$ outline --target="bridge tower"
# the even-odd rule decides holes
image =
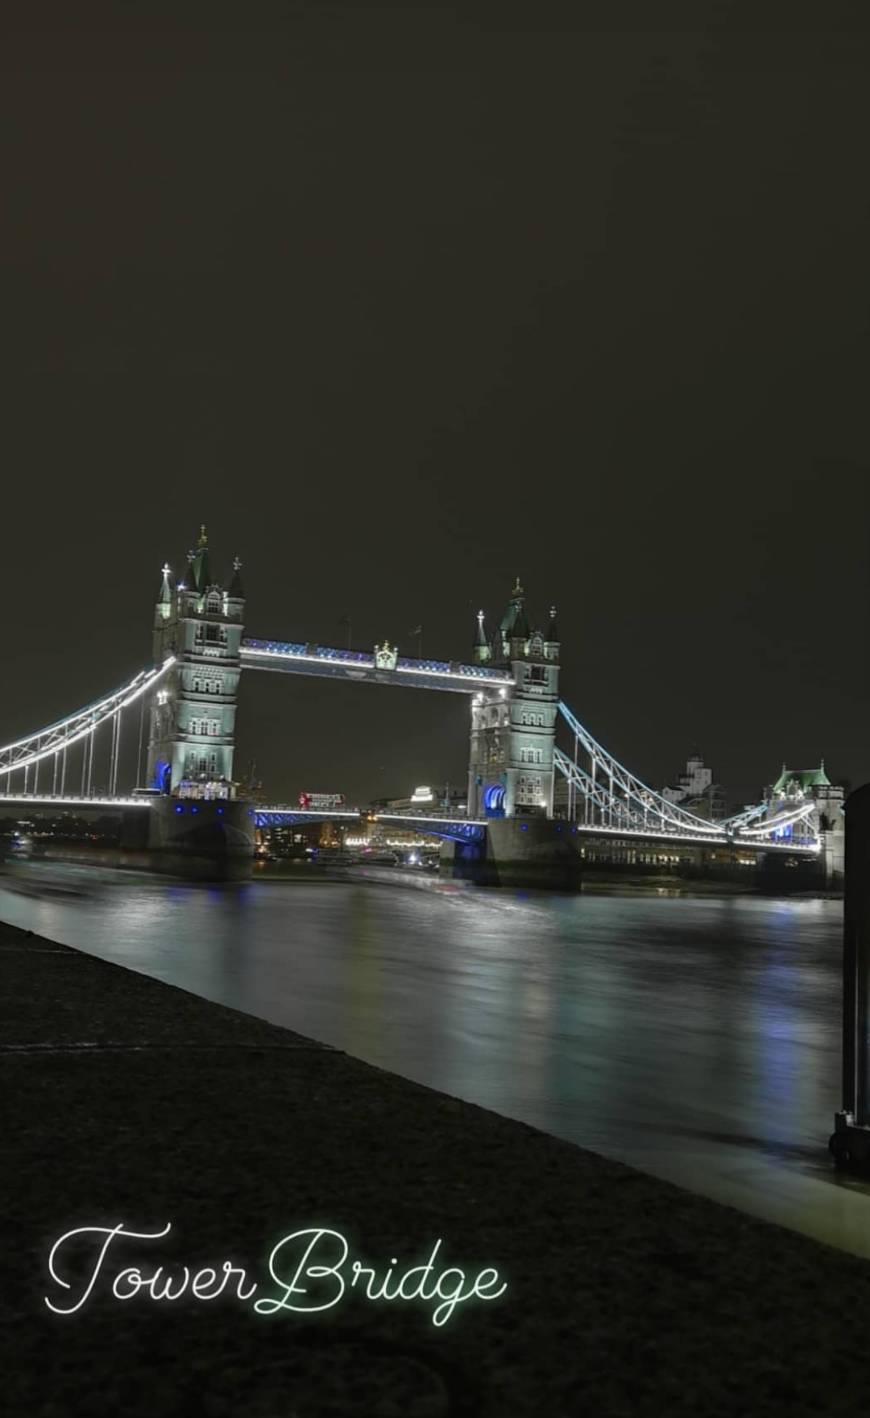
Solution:
[[[212,573],[207,535],[203,525],[195,551],[188,552],[188,568],[176,586],[169,565],[165,565],[154,617],[153,654],[156,664],[175,654],[178,662],[164,678],[151,703],[147,786],[179,797],[226,798],[234,797],[233,770],[235,719],[240,663],[240,644],[243,628],[244,598],[238,557],[226,587],[217,581]]]
[[[546,631],[531,628],[525,605],[525,593],[518,578],[507,608],[491,640],[486,636],[484,612],[479,612],[474,655],[475,662],[510,669],[514,687],[479,691],[472,700],[468,800],[468,815],[474,817],[553,816],[555,729],[559,698],[559,637],[555,609],[550,610]]]
[[[830,888],[842,887],[844,877],[845,839],[844,788],[830,782],[822,760],[817,768],[791,769],[784,763],[778,780],[764,791],[768,817],[790,811],[812,802],[814,806],[811,817],[803,824],[798,823],[783,830],[783,841],[808,840],[812,833],[817,834],[821,842],[821,860],[826,885]]]

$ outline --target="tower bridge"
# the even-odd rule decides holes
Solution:
[[[0,749],[0,804],[26,803],[30,808],[114,807],[139,828],[124,831],[172,871],[186,865],[207,875],[245,875],[250,868],[252,825],[303,819],[301,810],[279,806],[253,807],[239,799],[233,773],[239,678],[243,670],[302,675],[466,694],[470,708],[467,812],[464,817],[420,818],[421,829],[443,837],[460,872],[487,858],[500,880],[567,881],[578,871],[586,842],[620,842],[625,850],[670,842],[702,854],[707,849],[765,857],[817,860],[829,885],[842,874],[843,792],[820,770],[784,771],[763,800],[718,823],[698,816],[648,786],[600,745],[560,696],[561,641],[554,607],[541,626],[532,625],[519,579],[500,620],[489,631],[483,611],[478,613],[470,662],[404,656],[386,640],[368,652],[307,643],[244,637],[246,601],[238,557],[225,581],[217,579],[204,526],[178,580],[167,562],[163,567],[152,627],[152,663],[118,689],[63,718]],[[135,783],[121,782],[122,749],[132,736],[136,749]],[[102,789],[97,792],[94,767],[97,745],[108,761]],[[416,824],[419,814],[394,814],[404,825]],[[557,803],[556,778],[564,785]],[[338,812],[306,815],[335,818]]]

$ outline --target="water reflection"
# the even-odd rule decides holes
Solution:
[[[870,1254],[870,1195],[830,1173],[824,1149],[839,1091],[841,905],[831,901],[768,901],[752,898],[619,897],[397,890],[374,884],[310,882],[199,888],[150,883],[107,887],[100,896],[70,903],[59,898],[31,900],[0,890],[0,916],[237,1008],[289,1026],[375,1063],[839,1244]]]

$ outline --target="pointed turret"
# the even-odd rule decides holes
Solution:
[[[160,591],[158,597],[158,605],[164,605],[171,606],[172,602],[172,571],[168,562],[165,562],[162,568],[162,581]]]
[[[207,534],[205,525],[202,523],[196,549],[188,551],[188,572],[184,583],[186,589],[202,594],[208,586],[214,584],[211,575]]]
[[[477,627],[473,652],[475,662],[480,663],[489,661],[492,656],[492,651],[486,635],[484,611],[480,609],[477,614]]]
[[[232,599],[244,599],[244,592],[240,572],[243,564],[237,555],[233,561],[233,574],[231,578],[228,590],[228,596]]]
[[[527,640],[531,632],[524,602],[525,593],[518,576],[511,595],[511,599],[501,621],[500,626],[503,654],[508,656],[510,648],[510,642],[517,639]]]
[[[161,629],[173,616],[174,606],[172,569],[167,561],[162,568],[162,580],[155,607],[155,617],[154,624],[155,630],[163,634]],[[162,658],[163,644],[162,639],[159,644],[155,640],[155,658]]]
[[[511,635],[511,639],[519,639],[524,640],[528,639],[531,634],[531,628],[525,607],[522,603],[518,609],[513,624]]]

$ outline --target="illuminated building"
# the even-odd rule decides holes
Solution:
[[[170,565],[164,565],[162,584],[155,609],[153,656],[158,665],[170,654],[177,657],[152,701],[148,761],[148,786],[183,797],[222,798],[234,796],[233,773],[234,734],[244,599],[238,558],[226,589],[212,575],[206,530],[202,527],[196,550],[189,553],[187,573],[174,587]]]
[[[666,786],[662,790],[662,797],[670,802],[679,804],[688,811],[711,820],[717,820],[725,817],[725,804],[724,791],[721,786],[713,781],[713,771],[706,766],[700,754],[696,750],[687,761],[685,773],[680,774],[675,785]]]
[[[474,657],[476,663],[508,669],[514,682],[510,687],[482,688],[473,696],[467,805],[469,817],[511,817],[524,814],[550,818],[553,813],[555,726],[559,700],[559,641],[555,610],[551,608],[546,633],[531,627],[525,607],[525,594],[518,579],[508,606],[492,638],[487,638],[483,611],[479,612]]]

